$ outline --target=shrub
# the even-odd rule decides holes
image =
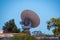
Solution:
[[[16,35],[13,37],[11,37],[11,40],[38,40],[34,37],[29,35],[21,36],[16,36]]]

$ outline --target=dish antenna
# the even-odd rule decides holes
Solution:
[[[40,22],[39,16],[37,14],[31,10],[25,10],[21,13],[21,17],[22,21],[19,23],[21,24],[24,31],[28,34],[30,34],[30,33],[29,29],[32,28],[34,28],[38,26]]]

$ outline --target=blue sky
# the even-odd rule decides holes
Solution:
[[[2,28],[5,23],[6,22],[12,19],[15,19],[15,23],[19,29],[20,28],[22,31],[22,28],[20,24],[21,19],[20,15],[22,11],[27,9],[32,10],[35,12],[37,12],[35,13],[39,16],[40,20],[40,25],[38,27],[30,29],[31,33],[34,31],[42,31],[42,33],[49,34],[53,34],[51,30],[49,30],[51,31],[47,30],[47,23],[46,22],[52,18],[54,18],[52,17],[56,18],[60,17],[60,1],[58,0],[0,0],[0,30],[2,30]]]

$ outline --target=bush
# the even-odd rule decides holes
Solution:
[[[38,40],[36,38],[29,35],[21,36],[16,36],[16,35],[13,37],[11,37],[11,40]]]

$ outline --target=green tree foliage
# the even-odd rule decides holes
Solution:
[[[55,28],[51,31],[55,34],[53,35],[57,35],[60,34],[60,18],[51,18],[51,20],[47,22],[47,29],[50,30],[51,28]]]
[[[8,23],[7,21],[3,27],[4,34],[5,33],[19,33],[20,31],[20,29],[18,29],[14,21],[14,19],[10,20]]]
[[[24,29],[22,32],[23,33],[25,33]]]

